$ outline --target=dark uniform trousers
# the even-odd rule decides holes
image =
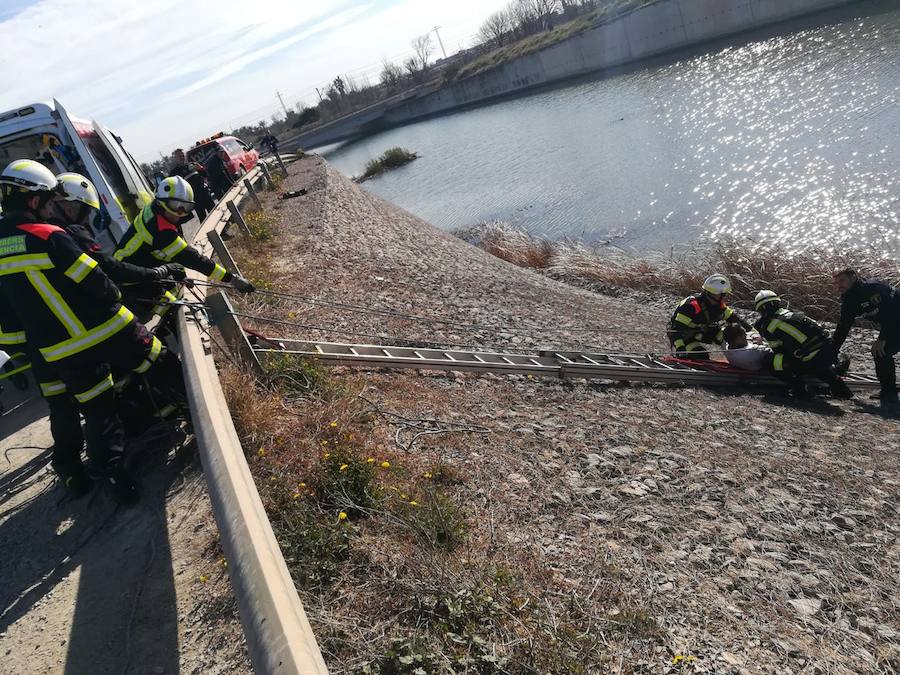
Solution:
[[[98,466],[113,465],[122,460],[125,446],[124,431],[135,422],[133,415],[126,415],[126,427],[121,422],[112,373],[128,372],[151,375],[161,398],[167,402],[183,401],[185,397],[179,362],[175,356],[167,352],[160,341],[149,333],[143,324],[133,322],[110,338],[87,350],[48,365],[35,353],[35,372],[51,412],[51,430],[55,441],[53,463],[65,466],[79,462],[81,449],[86,439],[90,458]],[[141,415],[146,416],[153,401],[140,399]],[[84,413],[85,423],[83,436],[79,418],[79,409]]]

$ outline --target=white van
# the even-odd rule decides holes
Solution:
[[[53,104],[39,103],[0,113],[0,168],[17,159],[33,159],[41,162],[56,174],[68,171],[80,173],[88,177],[95,185],[101,198],[101,212],[93,226],[98,239],[105,247],[114,247],[142,207],[152,199],[153,189],[137,163],[123,145],[122,139],[96,121],[87,121],[70,116],[59,102],[54,100]]]

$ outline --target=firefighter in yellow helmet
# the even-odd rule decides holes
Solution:
[[[177,176],[164,178],[157,187],[155,200],[143,208],[121,240],[114,254],[115,259],[146,267],[154,267],[163,263],[173,262],[206,275],[210,280],[229,283],[240,292],[247,293],[255,290],[253,284],[242,277],[233,274],[188,244],[182,234],[181,225],[191,219],[194,206],[193,190],[186,180]],[[126,303],[144,316],[145,310],[152,309],[155,314],[163,314],[175,297],[164,285],[155,284],[148,286],[138,286],[126,291]]]

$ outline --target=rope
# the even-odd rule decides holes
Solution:
[[[318,300],[307,296],[258,289],[253,293],[258,294],[299,301],[306,304],[344,309],[357,313],[386,316],[414,321],[445,325],[454,328],[474,330],[514,332],[526,330],[543,331],[597,332],[626,333],[650,333],[657,334],[661,331],[655,329],[623,329],[612,327],[571,328],[540,326],[529,325],[518,327],[508,327],[493,325],[470,323],[460,323],[447,319],[421,316],[388,310],[377,309],[351,304],[328,300]],[[194,281],[198,284],[218,288],[232,289],[230,285],[214,282]]]

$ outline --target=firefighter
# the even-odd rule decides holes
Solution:
[[[113,255],[118,260],[146,267],[153,267],[163,263],[175,262],[205,275],[211,280],[229,283],[240,292],[247,293],[255,290],[254,285],[242,277],[233,274],[188,244],[182,236],[180,225],[190,219],[194,198],[192,188],[183,178],[175,176],[164,179],[157,188],[156,197],[153,202],[143,208],[121,240]],[[176,297],[161,284],[155,283],[134,287],[126,291],[126,304],[141,312],[152,307],[152,313],[162,316]]]
[[[215,207],[215,203],[209,189],[207,172],[205,167],[197,162],[187,162],[183,149],[178,148],[172,154],[173,163],[169,175],[182,177],[189,183],[193,191],[195,199],[195,210],[198,220],[202,222]]]
[[[22,325],[32,347],[59,378],[46,386],[74,396],[84,417],[88,456],[99,475],[112,487],[114,497],[122,504],[133,504],[138,498],[138,486],[124,467],[124,430],[116,412],[111,366],[139,373],[147,372],[163,355],[163,347],[120,301],[122,295],[93,258],[83,252],[63,228],[48,222],[59,183],[51,171],[33,160],[15,160],[0,172],[0,197],[4,214],[0,222],[0,291]],[[76,494],[86,494],[91,482],[81,462],[80,451],[70,452],[64,456],[54,451],[52,466],[67,487]]]
[[[52,220],[53,224],[60,225],[78,244],[82,250],[96,260],[100,267],[116,285],[145,284],[167,279],[183,282],[186,276],[184,267],[177,263],[169,263],[152,267],[143,267],[119,260],[104,251],[97,241],[91,224],[100,208],[99,196],[93,184],[84,176],[74,173],[57,174],[58,188],[58,196],[53,202],[55,216]]]
[[[754,327],[765,340],[772,351],[771,368],[772,373],[787,384],[792,395],[798,398],[810,398],[810,393],[806,386],[805,377],[810,376],[820,379],[828,385],[831,393],[836,398],[848,399],[853,397],[853,393],[836,373],[834,366],[836,354],[830,337],[823,327],[801,312],[788,310],[781,298],[772,290],[760,290],[755,297],[755,308],[761,315]]]
[[[746,332],[751,329],[751,325],[737,315],[731,307],[727,306],[726,299],[732,292],[730,280],[722,274],[713,274],[704,281],[701,293],[689,296],[679,303],[669,323],[667,335],[676,356],[680,358],[704,360],[709,359],[709,353],[703,344],[723,345],[725,328],[730,325],[740,325]]]
[[[876,323],[881,330],[871,348],[877,375],[881,386],[880,403],[883,410],[890,414],[900,414],[900,405],[896,383],[896,369],[893,356],[900,351],[900,293],[889,285],[873,279],[862,280],[854,269],[848,268],[834,274],[834,282],[841,295],[841,314],[833,337],[835,350],[839,352],[857,318],[862,318]]]

